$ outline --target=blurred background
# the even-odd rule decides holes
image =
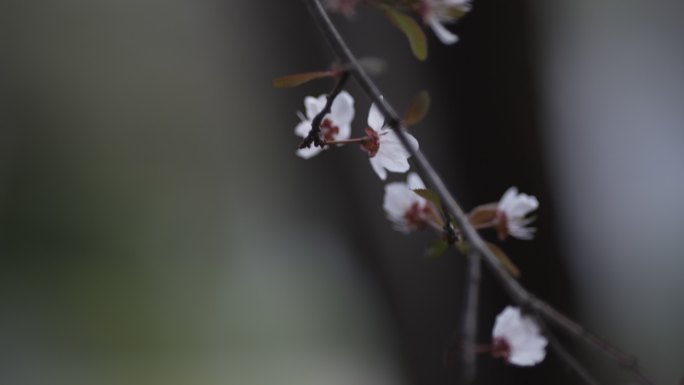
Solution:
[[[362,152],[350,147],[327,152],[308,162],[296,157],[293,130],[305,96],[326,93],[332,84],[321,80],[293,90],[271,89],[272,77],[328,67],[333,57],[300,1],[252,2],[205,0],[4,0],[0,6],[0,310],[0,383],[9,385],[152,384],[458,384],[459,366],[442,360],[461,318],[463,259],[454,252],[432,261],[421,256],[430,234],[405,236],[391,230],[382,210],[383,188]],[[475,1],[473,10],[455,29],[462,40],[454,46],[444,47],[429,31],[430,57],[422,64],[413,58],[403,37],[379,13],[363,10],[352,19],[334,18],[357,55],[385,58],[389,67],[377,80],[386,97],[401,110],[421,88],[433,94],[432,112],[413,133],[465,208],[496,200],[511,184],[539,198],[538,237],[532,242],[509,240],[502,246],[522,269],[521,283],[594,331],[639,356],[645,369],[660,384],[675,384],[684,373],[681,235],[684,227],[684,56],[681,0]],[[482,355],[478,383],[535,384],[579,384],[551,353],[538,368],[520,369]],[[487,343],[495,315],[510,302],[486,272],[483,283],[479,341]],[[609,383],[628,383],[613,364],[580,347],[574,351]],[[362,129],[370,103],[353,83],[348,89],[356,96],[356,130]]]

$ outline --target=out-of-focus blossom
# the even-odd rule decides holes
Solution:
[[[381,180],[387,179],[387,171],[402,173],[407,172],[410,167],[408,160],[411,154],[404,148],[397,135],[393,130],[384,127],[384,117],[375,105],[373,104],[370,109],[368,117],[368,122],[369,128],[365,128],[368,139],[362,143],[362,148],[367,151],[370,161],[372,167]],[[412,148],[418,149],[418,142],[416,138],[407,133],[407,138]]]
[[[330,113],[325,116],[320,125],[321,133],[322,138],[326,141],[345,140],[349,138],[351,133],[351,125],[354,115],[354,99],[347,91],[341,91],[332,103]],[[322,111],[327,101],[326,95],[322,95],[317,98],[309,96],[305,98],[304,103],[306,111],[306,116],[300,115],[301,122],[295,128],[295,134],[303,138],[306,137],[311,129],[312,121],[316,115]],[[312,157],[324,149],[320,147],[312,146],[308,148],[297,149],[297,154],[301,157],[307,159]]]
[[[507,360],[511,364],[521,366],[529,366],[536,365],[544,359],[546,354],[545,348],[548,342],[540,333],[539,327],[534,320],[527,316],[521,314],[520,308],[508,306],[497,316],[492,334],[493,340],[492,351],[492,355],[496,357],[501,357]]]
[[[352,16],[355,12],[355,8],[363,0],[326,0],[325,4],[328,9],[335,12],[341,13],[347,16]]]
[[[452,24],[459,20],[463,15],[471,9],[470,0],[420,0],[419,8],[419,12],[425,23],[430,26],[437,37],[445,44],[453,44],[458,41],[458,37],[446,28],[445,24]]]
[[[427,201],[412,190],[419,189],[424,189],[425,186],[419,176],[415,173],[409,173],[406,182],[394,182],[386,184],[383,206],[388,219],[392,222],[395,229],[404,233],[423,229],[436,221],[436,215],[432,205]]]
[[[524,240],[529,240],[533,238],[536,228],[527,227],[535,218],[527,218],[527,215],[538,208],[539,204],[536,197],[522,193],[519,193],[517,187],[510,187],[503,195],[498,204],[496,216],[496,226],[499,238],[503,240],[509,235]]]

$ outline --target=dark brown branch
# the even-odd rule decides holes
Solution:
[[[401,143],[413,158],[414,163],[423,180],[425,180],[440,197],[444,207],[456,222],[469,246],[482,257],[493,274],[515,303],[532,311],[572,336],[580,340],[617,363],[632,374],[641,384],[648,385],[654,384],[641,371],[635,360],[604,340],[590,333],[543,301],[537,298],[520,285],[506,270],[488,247],[475,228],[469,223],[467,215],[453,197],[442,180],[423,153],[418,149],[414,149],[408,142],[406,129],[402,126],[400,117],[370,78],[348,47],[331,21],[319,0],[307,0],[308,7],[316,23],[330,44],[338,61],[349,63],[353,69],[351,73],[361,88],[385,117],[385,123],[396,132]]]
[[[346,71],[341,72],[333,89],[326,97],[326,103],[324,107],[312,120],[311,129],[308,134],[299,145],[300,149],[305,148],[309,148],[312,144],[316,147],[322,147],[326,145],[325,141],[321,136],[321,131],[320,127],[325,116],[330,113],[333,102],[343,89],[349,77],[349,72]]]

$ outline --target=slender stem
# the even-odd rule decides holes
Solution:
[[[557,356],[559,356],[563,362],[583,380],[587,385],[599,385],[599,383],[589,372],[559,341],[540,317],[536,317],[536,321],[541,327],[545,335],[549,341],[551,347]]]
[[[548,304],[534,296],[518,283],[506,270],[476,230],[469,222],[467,215],[453,197],[440,177],[423,153],[409,144],[406,129],[402,126],[400,117],[365,71],[351,51],[329,18],[319,0],[306,0],[307,5],[320,30],[327,39],[338,61],[349,63],[352,69],[351,73],[363,91],[379,109],[385,118],[385,123],[395,131],[401,143],[413,158],[415,165],[423,180],[427,182],[439,196],[445,208],[452,216],[470,247],[481,256],[497,280],[519,306],[527,308],[550,322],[570,335],[580,340],[617,363],[632,374],[642,384],[649,385],[654,384],[641,371],[635,359],[602,339],[588,332],[578,324],[562,314]],[[570,356],[560,355],[565,359]]]
[[[363,143],[363,142],[371,139],[370,137],[366,136],[367,137],[356,138],[352,138],[344,140],[325,141],[325,145],[347,144],[352,144]]]
[[[462,325],[462,343],[463,383],[467,385],[474,383],[477,372],[477,351],[473,348],[476,344],[477,334],[477,323],[479,304],[479,292],[481,276],[481,258],[476,252],[470,252],[468,255],[465,292],[466,291]]]

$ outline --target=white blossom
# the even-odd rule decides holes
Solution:
[[[320,125],[321,135],[325,141],[344,140],[349,139],[351,132],[351,125],[354,115],[354,99],[347,91],[341,91],[332,103],[330,113],[325,116]],[[312,121],[316,115],[322,111],[327,101],[326,95],[322,95],[317,98],[308,95],[304,100],[306,115],[304,116],[300,115],[301,122],[295,128],[295,134],[303,138],[307,136],[312,126]],[[297,150],[297,155],[306,159],[310,158],[322,151],[325,148],[313,146]]]
[[[326,3],[326,7],[332,11],[341,13],[347,16],[352,16],[355,12],[355,8],[362,0],[328,0],[324,3]]]
[[[375,105],[373,104],[370,109],[368,117],[368,122],[369,128],[366,129],[366,133],[369,139],[361,145],[368,153],[371,166],[381,180],[387,179],[387,171],[399,173],[407,172],[410,168],[408,161],[410,154],[403,146],[395,132],[388,128],[384,127],[384,117]],[[409,143],[413,149],[418,149],[418,141],[411,134],[406,134]]]
[[[522,193],[519,193],[517,187],[510,187],[503,195],[498,204],[497,209],[497,228],[500,238],[503,239],[508,235],[525,240],[533,239],[536,228],[527,227],[535,218],[528,218],[527,215],[538,208],[539,204],[536,197]]]
[[[496,357],[502,357],[512,364],[520,366],[529,366],[536,365],[544,359],[546,354],[545,348],[548,342],[546,338],[541,335],[539,327],[533,319],[522,314],[519,308],[508,306],[497,316],[492,334],[493,340],[492,355]]]
[[[430,222],[434,221],[434,212],[430,203],[412,190],[419,189],[424,189],[425,185],[416,173],[409,173],[406,182],[396,182],[388,183],[385,187],[385,191],[383,207],[389,220],[393,223],[395,229],[404,233],[425,228]]]
[[[429,25],[435,34],[443,43],[449,45],[458,42],[458,37],[446,28],[444,24],[448,24],[453,23],[460,19],[464,14],[470,10],[470,0],[421,0],[420,7],[422,16],[425,23]]]

